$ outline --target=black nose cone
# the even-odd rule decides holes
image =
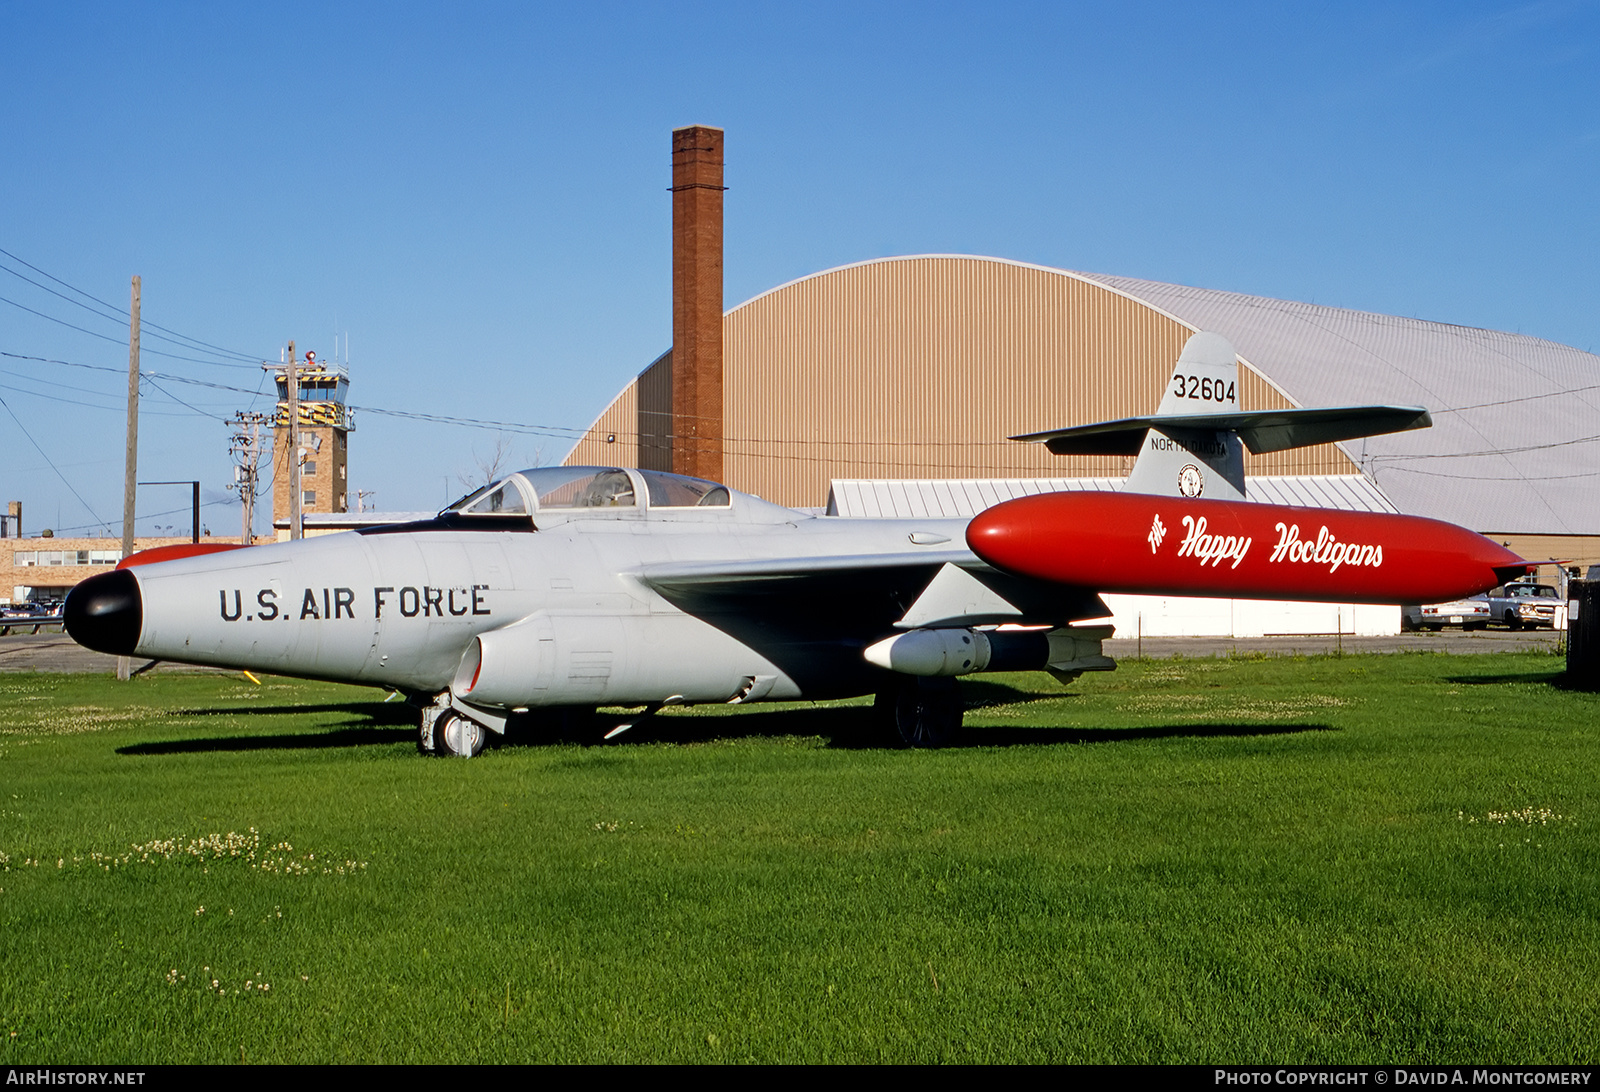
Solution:
[[[88,578],[74,587],[66,599],[63,610],[65,629],[76,642],[92,650],[119,655],[132,655],[142,631],[142,601],[137,580],[130,570],[115,570]]]

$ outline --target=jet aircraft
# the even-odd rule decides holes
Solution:
[[[471,756],[518,717],[557,714],[570,724],[592,724],[595,706],[732,703],[875,694],[880,717],[909,745],[938,745],[958,727],[963,713],[955,678],[980,671],[1046,670],[1063,680],[1115,666],[1100,645],[1111,634],[1100,569],[1082,579],[1003,547],[1018,540],[1013,519],[977,523],[990,533],[973,537],[966,519],[851,519],[804,514],[709,481],[650,470],[613,467],[550,467],[519,471],[470,495],[430,519],[251,548],[182,547],[134,555],[73,589],[65,606],[66,628],[78,643],[103,652],[381,686],[403,692],[419,709],[419,749],[430,754]],[[1058,446],[1136,442],[1141,452],[1128,490],[1165,488],[1169,494],[1244,494],[1240,440],[1291,446],[1427,423],[1420,409],[1388,407],[1239,414],[1233,349],[1214,334],[1190,338],[1157,417],[1030,437]],[[1520,560],[1476,535],[1466,539],[1432,537],[1436,554],[1467,555],[1450,580],[1429,583],[1427,596],[1408,596],[1404,580],[1381,587],[1388,601],[1470,594],[1504,580],[1495,571]],[[1042,554],[1095,555],[1133,519],[1142,537],[1160,497],[1112,497],[1131,506],[1114,525],[1049,519]],[[1191,554],[1209,566],[1174,567],[1145,585],[1193,595],[1213,575],[1252,548],[1191,527]],[[1316,566],[1300,565],[1294,578],[1265,583],[1254,593],[1350,601],[1349,587],[1312,578]],[[1362,532],[1390,553],[1417,528],[1372,519]],[[1351,514],[1287,508],[1305,525]],[[1227,519],[1208,509],[1196,519],[1219,529]],[[1382,566],[1347,564],[1347,572],[1369,577]],[[1231,594],[1252,594],[1243,576]]]

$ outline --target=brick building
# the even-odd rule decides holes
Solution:
[[[36,603],[48,606],[59,605],[72,587],[85,578],[110,569],[122,558],[120,539],[97,537],[35,536],[29,537],[6,537],[0,540],[0,605]],[[135,550],[188,542],[190,537],[152,537],[135,539]]]

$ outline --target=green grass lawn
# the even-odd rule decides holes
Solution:
[[[1600,1021],[1600,697],[1558,688],[1559,659],[1522,655],[1132,661],[1063,689],[1040,674],[969,681],[965,744],[936,752],[873,747],[861,704],[668,711],[607,747],[504,747],[469,761],[420,759],[406,709],[372,690],[270,679],[261,687],[227,676],[0,676],[0,1062],[602,1061],[1597,1062]]]

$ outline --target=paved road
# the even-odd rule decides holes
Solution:
[[[1527,650],[1551,651],[1564,646],[1565,633],[1543,630],[1518,632],[1491,630],[1468,633],[1446,629],[1438,633],[1410,633],[1381,637],[1361,637],[1326,635],[1243,638],[1205,637],[1173,638],[1143,638],[1142,649],[1144,656],[1160,658],[1181,654],[1186,657],[1212,657],[1261,652],[1271,655],[1313,655],[1334,653],[1379,653],[1433,651],[1461,654],[1522,651]],[[1140,642],[1133,638],[1118,638],[1104,642],[1105,653],[1114,657],[1131,657],[1139,654]]]
[[[117,657],[91,651],[78,645],[63,632],[0,636],[0,672],[18,672],[115,673]],[[216,671],[220,669],[161,663],[148,670],[159,672],[185,671]],[[151,661],[136,658],[131,665],[136,672]]]
[[[1148,656],[1160,659],[1178,654],[1188,657],[1212,657],[1261,652],[1271,655],[1325,654],[1340,650],[1347,653],[1375,653],[1409,651],[1436,651],[1454,653],[1484,653],[1535,649],[1551,652],[1565,635],[1546,631],[1521,632],[1485,631],[1469,634],[1449,630],[1436,634],[1403,634],[1391,637],[1309,636],[1249,638],[1168,638],[1115,639],[1105,642],[1106,654],[1116,657]],[[61,632],[0,637],[0,672],[11,671],[114,673],[115,657],[83,649]],[[222,670],[161,663],[150,669],[157,672]],[[135,671],[149,662],[141,659],[134,662]]]

